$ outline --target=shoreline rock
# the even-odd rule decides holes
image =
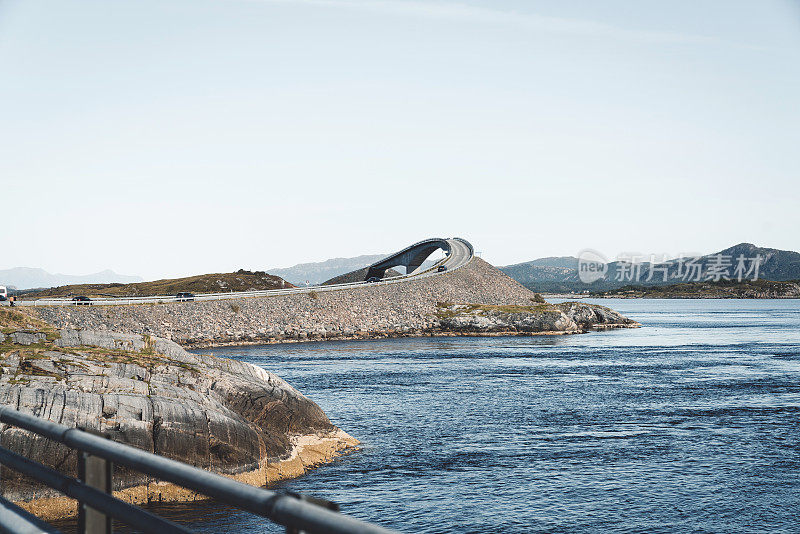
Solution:
[[[487,334],[539,335],[556,333],[569,334],[616,328],[636,328],[642,325],[604,306],[575,302],[567,302],[558,304],[539,303],[527,306],[506,306],[471,304],[458,304],[444,303],[438,307],[437,315],[442,330],[458,333]]]
[[[332,424],[319,406],[277,376],[249,363],[189,353],[173,342],[144,335],[66,329],[56,330],[18,312],[2,310],[3,338],[0,343],[0,401],[5,405],[68,426],[85,428],[107,434],[111,439],[227,476],[260,485],[302,474],[305,470],[357,446],[359,442]],[[48,519],[75,513],[74,501],[7,468],[3,474],[3,496]],[[74,477],[76,471],[76,452],[16,427],[3,426],[0,436],[5,447]],[[191,492],[152,480],[144,475],[121,468],[115,471],[115,493],[136,503],[164,500],[193,500],[199,497]]]

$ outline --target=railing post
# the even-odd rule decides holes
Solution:
[[[108,494],[113,494],[112,480],[113,476],[113,463],[105,459],[82,451],[77,451],[78,457],[78,479],[87,485]],[[78,502],[78,534],[113,534],[112,517],[90,507],[82,502]]]

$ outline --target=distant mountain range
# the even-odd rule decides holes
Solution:
[[[17,267],[0,271],[0,284],[12,288],[21,290],[26,289],[55,287],[64,285],[85,284],[124,283],[142,282],[143,278],[136,276],[121,275],[111,270],[105,270],[94,274],[80,275],[52,274],[40,268]]]
[[[729,278],[735,279],[741,274],[744,279],[751,279],[755,273],[754,263],[758,263],[758,279],[777,281],[800,280],[800,253],[757,246],[749,243],[742,243],[732,247],[693,259],[690,263],[689,258],[652,265],[647,261],[636,264],[618,261],[606,263],[606,273],[604,277],[590,284],[581,281],[578,269],[579,259],[575,257],[550,257],[502,267],[501,270],[530,289],[540,292],[566,292],[607,291],[630,285],[640,285],[651,286],[703,281]],[[753,262],[757,256],[761,260]]]
[[[702,256],[691,262],[675,260],[653,266],[646,262],[639,263],[636,267],[618,261],[606,263],[606,275],[589,285],[581,281],[578,270],[579,259],[572,256],[542,258],[499,268],[504,272],[530,289],[539,292],[563,292],[608,291],[631,285],[667,285],[685,282],[713,280],[714,272],[724,271],[731,278],[736,278],[737,258],[746,258],[745,269],[753,268],[752,259],[759,256],[758,279],[777,281],[800,280],[800,253],[796,252],[762,247],[747,243],[742,243],[713,254]],[[136,283],[144,281],[142,277],[117,274],[111,270],[85,275],[52,274],[40,268],[19,267],[0,271],[0,284],[20,290],[82,284]],[[335,258],[320,262],[305,263],[286,268],[267,269],[267,273],[281,277],[293,285],[302,286],[306,283],[317,285],[340,275],[360,269],[386,257],[388,253],[344,258]],[[745,278],[752,279],[752,271]]]
[[[305,263],[286,268],[266,269],[269,274],[278,276],[296,286],[305,286],[307,280],[312,285],[320,284],[332,278],[367,266],[389,255],[387,254],[379,254],[375,255],[364,255],[351,258],[335,258],[320,262]]]

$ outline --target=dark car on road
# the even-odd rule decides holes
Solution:
[[[442,272],[447,271],[447,266],[443,265],[441,265],[437,268],[437,272]]]
[[[367,283],[372,283],[379,282],[381,279],[377,277],[371,277],[366,280]]]
[[[175,297],[178,302],[185,302],[194,301],[194,294],[193,294],[189,292],[178,292]]]
[[[84,296],[75,296],[71,299],[75,304],[76,305],[91,305],[92,301],[93,300],[88,297]]]

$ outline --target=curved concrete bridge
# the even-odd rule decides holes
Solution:
[[[474,253],[471,244],[465,240],[460,238],[443,239],[439,238],[430,238],[416,243],[369,266],[366,275],[365,279],[376,278],[383,278],[387,270],[395,267],[402,266],[406,268],[406,277],[418,275],[422,264],[431,254],[440,249],[444,251],[446,256],[442,261],[436,263],[433,267],[446,266],[448,270],[454,270],[466,264],[472,257]]]
[[[285,294],[335,291],[362,286],[372,277],[382,279],[370,285],[394,284],[418,278],[443,275],[467,265],[474,256],[474,250],[471,244],[463,238],[433,238],[422,240],[363,269],[367,274],[360,279],[352,282],[304,288],[293,288],[270,290],[204,294],[195,294],[194,301],[220,300],[264,296],[287,295]],[[176,298],[173,294],[164,296],[105,298],[92,300],[91,305],[116,305],[175,302]],[[53,298],[30,301],[17,301],[18,306],[72,306],[76,303],[68,298]],[[441,248],[447,256],[429,268],[422,270],[421,265],[432,253]],[[386,270],[399,266],[406,267],[407,274],[382,280]],[[438,268],[442,265],[448,268],[442,272]]]

